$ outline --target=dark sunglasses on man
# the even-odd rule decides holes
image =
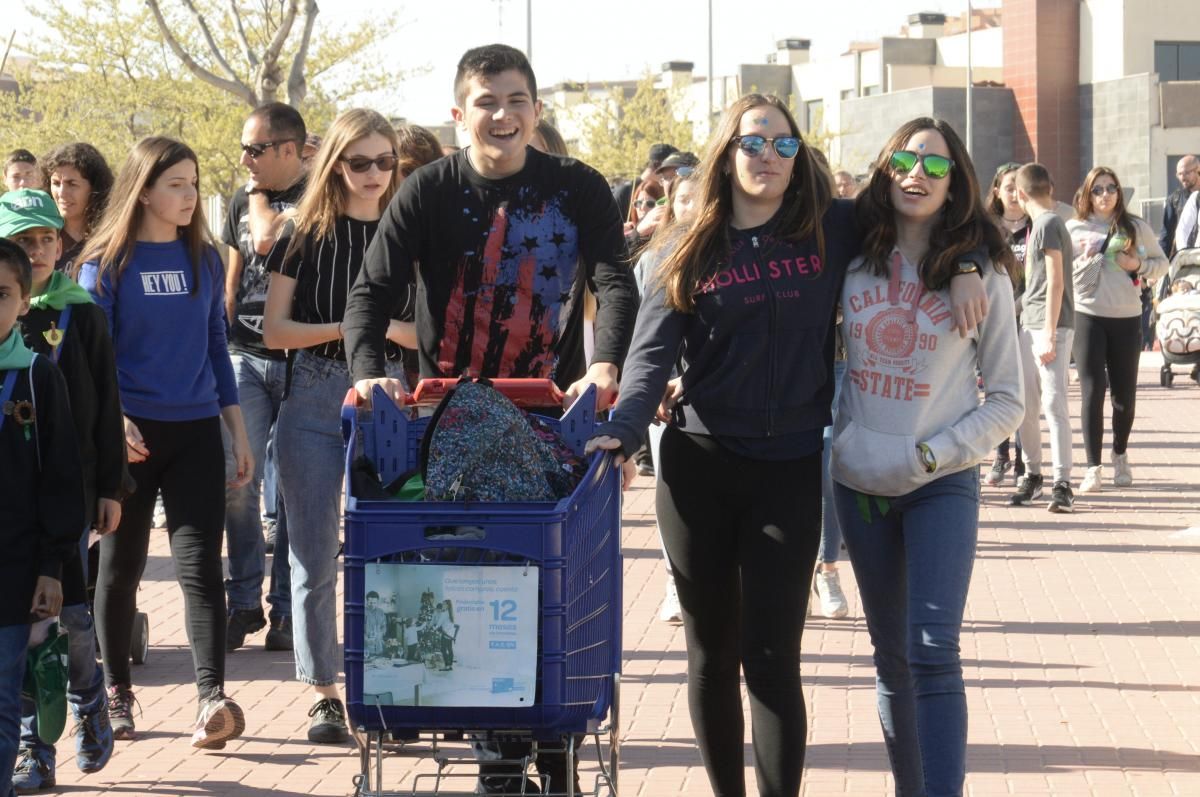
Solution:
[[[269,148],[277,147],[286,141],[268,141],[246,144],[244,143],[240,145],[243,152],[255,161],[262,156]]]
[[[372,159],[364,156],[344,157],[339,159],[346,164],[353,173],[366,173],[373,165],[380,171],[386,173],[395,171],[398,164],[398,157],[393,154],[387,154]]]

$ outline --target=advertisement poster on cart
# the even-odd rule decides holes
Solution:
[[[535,705],[539,571],[538,567],[460,566],[374,562],[365,567],[364,668],[364,702],[368,705],[475,707],[522,707]]]

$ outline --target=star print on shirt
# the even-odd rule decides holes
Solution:
[[[538,245],[538,240],[536,236],[528,237],[524,237],[523,245],[527,251],[533,251]]]

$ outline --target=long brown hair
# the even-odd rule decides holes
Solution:
[[[152,187],[163,173],[184,160],[189,160],[196,165],[198,186],[200,178],[198,159],[193,150],[184,143],[167,137],[155,136],[142,139],[131,150],[115,181],[107,207],[94,234],[89,238],[75,263],[80,264],[94,260],[98,262],[97,291],[103,291],[102,280],[107,273],[114,288],[132,256],[138,233],[145,215],[145,205],[140,201],[142,192]],[[179,236],[184,241],[190,257],[193,273],[191,294],[195,295],[199,289],[201,264],[206,254],[215,258],[214,242],[205,219],[202,198],[197,187],[196,206],[188,226],[178,228]]]
[[[803,142],[799,128],[785,103],[774,96],[754,93],[743,96],[727,109],[701,160],[696,201],[699,211],[694,221],[676,235],[662,236],[664,246],[671,242],[676,244],[657,273],[665,288],[666,304],[679,312],[694,311],[694,295],[702,281],[713,273],[729,256],[728,224],[732,216],[732,177],[725,162],[733,138],[738,135],[742,116],[751,109],[768,106],[780,111],[787,121],[792,135],[802,140],[793,167],[792,178],[783,195],[778,230],[780,237],[794,241],[815,237],[821,260],[825,258],[822,218],[832,203],[832,179]]]
[[[1116,204],[1110,224],[1110,234],[1119,230],[1137,246],[1137,228],[1134,222],[1135,215],[1129,213],[1126,207],[1120,180],[1111,168],[1103,166],[1097,166],[1089,171],[1075,199],[1076,219],[1087,220],[1095,211],[1091,192],[1097,179],[1102,176],[1109,176],[1117,187]]]
[[[342,176],[335,168],[345,150],[353,143],[374,133],[378,133],[388,140],[394,156],[399,152],[398,136],[395,130],[385,117],[373,110],[358,108],[343,112],[332,123],[314,159],[306,189],[297,208],[294,233],[285,252],[285,260],[299,252],[307,238],[320,239],[331,235],[339,218],[344,215],[349,191]],[[379,200],[380,210],[386,207],[403,178],[398,165]]]
[[[877,157],[867,186],[855,200],[860,228],[864,230],[863,254],[867,265],[877,276],[886,277],[890,269],[889,259],[897,241],[897,226],[890,192],[894,178],[890,163],[892,154],[903,148],[912,137],[923,130],[934,130],[944,137],[954,164],[949,176],[950,186],[946,201],[930,232],[929,248],[918,267],[925,286],[932,290],[944,288],[955,274],[957,262],[972,251],[984,248],[997,269],[1015,279],[1017,270],[1015,259],[1002,231],[989,215],[982,201],[972,161],[957,133],[945,120],[922,117],[906,122],[893,134]]]
[[[1000,194],[1004,177],[1011,173],[1016,172],[1021,168],[1021,164],[1013,162],[1008,162],[998,167],[992,180],[988,206],[990,211],[998,222],[1004,220],[1005,203]]]

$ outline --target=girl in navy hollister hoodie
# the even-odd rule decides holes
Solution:
[[[118,532],[102,539],[95,606],[114,736],[132,739],[134,732],[129,653],[137,587],[145,566],[156,492],[162,491],[176,573],[186,598],[188,635],[192,648],[200,703],[191,744],[199,748],[221,747],[245,728],[241,709],[224,695],[225,609],[221,555],[224,520],[225,469],[221,430],[222,419],[231,431],[237,470],[234,486],[244,483],[254,471],[225,338],[222,264],[210,242],[200,203],[197,157],[185,144],[156,136],[137,143],[120,173],[106,217],[81,254],[80,280],[107,316],[115,352],[130,472],[139,487],[126,503]]]
[[[691,717],[715,794],[744,794],[743,745],[739,668],[743,668],[750,695],[757,776],[763,795],[795,795],[799,791],[807,729],[798,664],[806,597],[819,541],[822,429],[830,420],[834,306],[846,266],[858,249],[850,203],[832,200],[831,178],[799,138],[798,128],[786,106],[775,97],[749,94],[730,107],[700,168],[697,219],[686,229],[670,231],[662,265],[650,278],[625,371],[616,416],[593,445],[632,455],[659,402],[674,364],[682,356],[683,399],[662,441],[657,516],[677,587],[688,644]]]

